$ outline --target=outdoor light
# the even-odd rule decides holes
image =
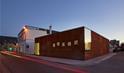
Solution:
[[[12,51],[14,49],[10,47],[10,48],[7,49],[10,51]]]
[[[23,28],[26,33],[28,29],[24,26]]]

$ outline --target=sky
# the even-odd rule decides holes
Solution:
[[[1,9],[2,3],[1,5],[1,0],[0,1],[0,36],[2,34],[1,31],[2,31],[1,28],[2,23],[1,22],[1,16],[2,18],[1,13]]]
[[[44,28],[49,28],[49,25],[53,24],[52,25],[52,29],[59,31],[61,31],[78,27],[85,26],[93,30],[111,40],[114,39],[121,40],[119,41],[124,42],[124,0],[0,0],[0,22],[1,20],[0,27],[0,35],[13,36],[17,36],[17,35],[20,31],[24,25],[29,25]]]

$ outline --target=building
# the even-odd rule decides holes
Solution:
[[[113,39],[115,40],[110,40],[110,45],[109,43],[110,48],[110,52],[115,52],[120,50],[120,41],[118,40]]]
[[[49,35],[39,37],[35,38],[35,45],[36,43],[35,50],[35,54],[38,55],[46,56],[51,57],[65,58],[72,59],[84,60],[89,59],[103,55],[108,53],[109,51],[109,40],[95,32],[85,27],[80,27],[78,28],[73,29],[60,32]]]
[[[7,36],[0,36],[0,50],[9,50],[9,48],[12,48],[12,50],[15,50],[15,47],[17,43],[17,37]]]
[[[46,35],[57,32],[52,30],[51,29],[51,25],[50,27],[50,31],[49,29],[45,29],[32,26],[25,25],[21,31],[19,32],[18,37],[18,41],[20,48],[16,50],[18,51],[21,52],[28,54],[34,54],[34,41],[35,37],[37,37]]]
[[[124,41],[122,44],[121,42],[120,49],[122,51],[124,51]]]

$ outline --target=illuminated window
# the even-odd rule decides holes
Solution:
[[[62,42],[62,46],[64,47],[65,46],[65,42]]]
[[[71,46],[71,42],[68,42],[67,45],[70,46]]]
[[[60,42],[57,42],[57,46],[60,46]]]
[[[55,43],[54,42],[52,46],[55,47]]]
[[[85,50],[88,51],[86,50],[91,50],[91,30],[88,29],[86,27],[84,31],[85,31],[85,35],[84,33],[85,37],[84,39],[85,39],[84,43],[85,41]]]
[[[78,40],[75,40],[74,43],[74,45],[78,45]]]
[[[40,44],[39,43],[35,43],[35,47],[34,51],[35,55],[40,55]]]

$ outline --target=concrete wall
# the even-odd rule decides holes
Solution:
[[[41,30],[28,29],[26,32],[26,36],[25,33],[22,37],[26,38],[26,42],[25,40],[19,41],[20,45],[20,52],[22,52],[28,54],[34,54],[34,41],[36,40],[34,40],[36,37],[43,36],[47,35],[47,31]],[[28,47],[25,46],[30,46]],[[23,33],[23,32],[22,31],[22,33]]]
[[[28,30],[27,34],[26,35],[26,39],[32,39],[34,41],[35,38],[40,36],[44,36],[47,35],[47,31],[39,30]]]
[[[36,37],[43,36],[47,35],[47,31],[37,30],[28,30],[27,34],[26,35],[26,44],[29,45],[29,48],[26,48],[25,50],[27,54],[34,54],[34,41],[36,40],[34,40]]]

